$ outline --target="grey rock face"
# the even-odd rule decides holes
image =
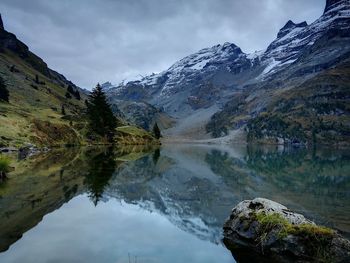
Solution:
[[[307,219],[302,215],[291,211],[286,207],[278,203],[268,199],[262,198],[256,198],[252,200],[245,200],[240,203],[233,209],[232,213],[240,217],[249,217],[253,213],[258,213],[262,212],[266,214],[276,214],[276,213],[280,215],[291,223],[295,225],[300,224],[313,224],[315,223]]]
[[[301,23],[295,24],[293,21],[289,20],[286,24],[279,32],[277,36],[277,38],[281,38],[283,37],[292,31],[293,29],[298,28],[306,27],[307,25],[307,23],[305,21]]]
[[[346,2],[350,3],[349,2],[348,0],[327,0],[326,3],[325,11],[324,11],[325,13],[330,10],[342,4],[346,4]]]
[[[220,95],[215,97],[219,102],[222,94],[225,90],[231,89],[235,89],[244,76],[243,72],[251,68],[252,66],[251,60],[242,52],[240,48],[231,43],[225,43],[222,45],[217,45],[210,48],[206,48],[184,58],[172,65],[169,69],[158,74],[153,74],[136,81],[131,81],[108,90],[107,93],[112,99],[138,102],[145,101],[159,108],[163,108],[166,113],[179,117],[186,116],[188,112],[192,112],[198,109],[197,104],[193,105],[193,101],[199,101],[202,108],[207,108],[215,104],[215,100],[211,100],[212,96],[208,96],[208,92],[205,88],[209,86],[213,87],[213,93],[218,87],[220,90]]]
[[[160,109],[170,116],[177,118],[180,122],[184,119],[194,115],[200,110],[211,108],[222,109],[235,93],[245,92],[253,87],[257,90],[261,87],[274,88],[293,88],[312,76],[332,67],[348,58],[350,45],[348,40],[350,33],[350,0],[328,0],[324,14],[309,26],[306,22],[296,23],[289,21],[279,32],[275,40],[264,50],[250,54],[245,54],[237,45],[230,43],[226,43],[203,49],[180,60],[165,71],[112,87],[109,84],[107,93],[111,100],[119,101],[146,102]],[[250,114],[255,117],[254,112],[259,112],[259,108],[263,108],[270,103],[257,98],[257,104],[264,106],[255,108]]]
[[[307,226],[311,229],[318,228],[315,223],[307,219],[302,215],[291,211],[283,205],[267,199],[261,198],[243,201],[234,208],[229,218],[224,225],[224,243],[231,252],[238,262],[269,262],[329,262],[349,262],[350,258],[350,241],[342,237],[334,231],[328,230],[325,232],[314,230],[310,233],[306,232],[311,230],[295,231],[290,230],[285,233],[281,223],[275,222],[278,220],[283,220],[297,229]],[[259,219],[259,215],[267,216],[270,215],[278,215],[276,220],[271,219],[267,223]]]

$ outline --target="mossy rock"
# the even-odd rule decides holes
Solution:
[[[233,209],[230,217],[226,222],[224,226],[224,243],[231,252],[238,262],[279,262],[350,262],[350,241],[344,238],[336,231],[326,227],[317,225],[300,214],[294,212],[282,205],[273,201],[262,198],[257,198],[253,200],[247,200],[240,203]]]

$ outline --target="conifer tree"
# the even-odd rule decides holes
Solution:
[[[70,93],[68,92],[66,92],[65,96],[67,99],[71,99],[72,97]]]
[[[66,115],[65,108],[63,104],[61,108],[61,113],[62,115]]]
[[[1,76],[0,77],[0,101],[2,100],[8,102],[9,102],[9,92],[7,88],[6,89],[6,85],[5,82]]]
[[[72,86],[70,85],[68,85],[67,90],[69,93],[74,94],[74,90]]]
[[[159,128],[156,122],[153,127],[153,133],[156,139],[159,139],[161,137],[161,133]]]
[[[87,112],[89,119],[89,126],[91,131],[112,141],[113,137],[115,133],[115,129],[117,126],[117,121],[108,103],[104,92],[98,83],[89,96],[89,100],[87,103]]]
[[[81,98],[80,94],[78,90],[77,89],[74,93],[75,98],[78,100],[82,99]]]

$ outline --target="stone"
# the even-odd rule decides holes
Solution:
[[[19,149],[18,158],[21,160],[32,156],[40,153],[44,153],[49,151],[50,149],[47,147],[39,148],[35,145],[30,143],[26,143],[20,148]]]
[[[229,218],[224,225],[224,236],[223,241],[225,245],[232,253],[237,262],[322,262],[329,259],[333,262],[350,262],[350,241],[343,237],[334,230],[318,226],[314,222],[278,203],[264,198],[254,198],[256,199],[242,201],[233,209]],[[267,220],[268,217],[268,223],[262,219]]]
[[[3,147],[5,148],[0,148],[0,153],[7,153],[16,152],[19,150],[17,148],[11,147]]]

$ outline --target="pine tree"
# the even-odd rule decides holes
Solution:
[[[81,98],[80,94],[78,90],[76,90],[74,94],[75,98],[78,100],[82,99]]]
[[[5,82],[1,76],[0,77],[0,101],[2,100],[8,102],[9,102],[9,92],[7,88],[6,89],[6,85]]]
[[[98,83],[89,96],[89,100],[87,104],[87,112],[89,119],[89,126],[91,131],[112,141],[115,133],[115,129],[117,126],[117,121],[108,103],[105,95],[100,85]]]
[[[156,122],[153,127],[153,133],[156,139],[157,138],[158,139],[162,136],[159,128]]]
[[[69,93],[74,94],[74,90],[72,86],[70,85],[68,85],[67,90]]]
[[[67,90],[68,93],[72,95],[78,100],[82,99],[81,98],[80,94],[78,90],[73,90],[75,89],[71,86],[73,85],[68,85]]]
[[[61,113],[62,115],[66,115],[65,108],[63,104],[61,108]]]
[[[70,93],[68,92],[66,92],[65,96],[67,99],[71,99],[72,97]]]

